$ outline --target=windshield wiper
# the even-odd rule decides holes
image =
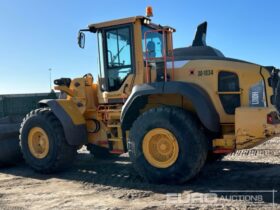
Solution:
[[[118,56],[119,58],[119,55],[122,51],[128,44],[127,44],[123,46],[116,55],[113,56],[112,63],[112,65]]]

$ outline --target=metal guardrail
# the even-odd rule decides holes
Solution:
[[[24,116],[33,109],[36,109],[38,105],[37,106],[39,100],[46,99],[56,99],[58,95],[54,92],[50,92],[52,93],[48,93],[18,94],[4,95],[0,95],[0,118],[7,117],[7,116],[11,117],[16,116]]]

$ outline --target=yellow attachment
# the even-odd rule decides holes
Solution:
[[[276,112],[275,108],[265,108],[267,107],[260,108],[244,107],[240,107],[236,109],[235,116],[235,122],[236,144],[236,149],[246,149],[251,148],[268,140],[276,135],[280,135],[280,124],[271,125],[267,123],[267,115],[272,112]]]
[[[58,103],[70,117],[75,125],[79,125],[84,124],[86,123],[84,118],[80,111],[79,110],[77,106],[72,100],[67,100],[61,99],[56,101],[58,102]]]
[[[71,87],[68,87],[64,85],[59,86],[55,86],[55,90],[59,90],[66,93],[67,95],[67,100],[71,100],[76,104],[78,108],[80,113],[84,114],[87,108],[91,108],[93,107],[93,103],[92,103],[94,95],[93,94],[92,84],[93,78],[89,76],[85,77],[87,78],[77,78],[72,80],[70,86]],[[88,98],[87,95],[91,95]],[[91,99],[90,101],[87,99]],[[88,102],[89,104],[86,103]]]
[[[74,97],[74,92],[69,88],[65,86],[55,86],[54,89],[57,90],[65,92],[66,94],[72,97]]]
[[[92,86],[94,80],[93,76],[89,75],[88,74],[85,78],[84,76],[85,80],[85,85],[88,86]]]
[[[48,136],[44,130],[42,128],[38,127],[33,127],[30,131],[28,135],[28,146],[31,153],[35,158],[42,159],[46,157],[48,155],[49,151],[49,140]]]
[[[161,128],[155,128],[150,131],[145,135],[142,146],[143,152],[146,159],[149,163],[155,167],[160,168],[167,168],[174,164],[176,161],[178,157],[179,153],[179,146],[176,137],[169,131],[165,129]]]

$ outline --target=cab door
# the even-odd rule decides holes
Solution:
[[[99,81],[101,89],[101,91],[110,93],[114,94],[116,96],[121,95],[121,94],[127,86],[126,81],[129,77],[129,76],[133,74],[135,70],[134,52],[133,45],[133,28],[131,24],[121,25],[121,26],[105,28],[102,31],[99,35],[99,58],[100,68],[100,77]]]

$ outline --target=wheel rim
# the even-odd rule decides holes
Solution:
[[[169,167],[175,163],[178,157],[179,152],[179,148],[177,140],[175,136],[169,131],[165,129],[161,128],[155,128],[147,133],[144,138],[142,147],[144,155],[146,159],[149,163],[155,167],[160,168],[165,168]]]
[[[42,128],[38,127],[35,127],[31,129],[28,135],[28,146],[31,153],[35,158],[41,159],[45,158],[48,154],[49,150],[49,139],[46,133]]]

